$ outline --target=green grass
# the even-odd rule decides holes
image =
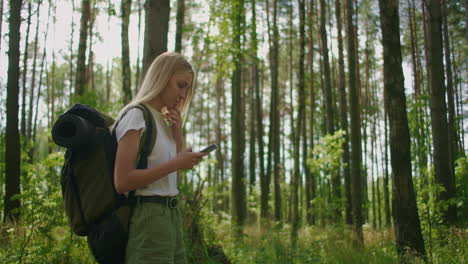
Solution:
[[[232,263],[247,264],[256,263],[261,264],[288,263],[295,264],[318,263],[343,264],[354,263],[358,264],[377,263],[387,264],[394,263],[400,263],[396,251],[393,233],[392,229],[379,230],[365,229],[364,233],[365,239],[364,247],[356,246],[351,239],[352,235],[350,231],[341,227],[307,227],[300,230],[296,247],[292,247],[290,241],[289,227],[287,225],[282,228],[273,229],[262,232],[255,226],[245,227],[245,235],[242,242],[234,241],[226,231],[218,231],[219,240]],[[468,233],[466,229],[453,229],[446,239],[439,241],[433,251],[432,258],[428,255],[429,263],[468,263]],[[421,260],[409,255],[404,259],[406,263],[425,263]],[[223,226],[222,230],[230,230]]]

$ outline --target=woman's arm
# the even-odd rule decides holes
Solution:
[[[190,148],[180,151],[175,158],[159,165],[155,168],[139,169],[135,169],[140,143],[140,130],[129,130],[120,140],[118,143],[114,172],[114,181],[117,193],[122,193],[144,187],[152,183],[157,180],[162,178],[175,171],[182,169],[191,169],[208,153],[202,153],[192,152]]]
[[[144,187],[161,178],[179,169],[178,163],[174,159],[166,162],[154,168],[148,169],[136,169],[135,166],[138,154],[140,142],[140,131],[134,130],[129,130],[121,139],[118,143],[114,172],[114,181],[117,193],[122,193]]]

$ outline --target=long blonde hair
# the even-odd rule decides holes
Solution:
[[[180,72],[188,72],[194,74],[193,68],[184,56],[176,52],[165,52],[156,57],[148,69],[141,85],[140,89],[134,99],[122,109],[118,116],[120,117],[123,112],[129,107],[134,104],[147,103],[151,101],[159,95],[164,90],[173,74]],[[193,87],[195,76],[193,76],[192,81],[190,85],[185,98],[179,109],[181,113],[183,124],[185,121],[193,94]]]

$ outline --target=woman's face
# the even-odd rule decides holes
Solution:
[[[173,74],[164,90],[160,94],[162,101],[167,108],[172,109],[180,106],[182,102],[186,99],[188,92],[191,87],[193,78],[193,74],[189,72],[179,72],[174,74]]]

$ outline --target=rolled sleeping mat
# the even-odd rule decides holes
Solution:
[[[58,120],[55,123],[52,129],[52,137],[54,141],[57,145],[62,146],[68,148],[78,148],[88,143],[91,138],[95,135],[95,126],[90,122],[76,115],[70,114],[65,114],[60,116]]]

